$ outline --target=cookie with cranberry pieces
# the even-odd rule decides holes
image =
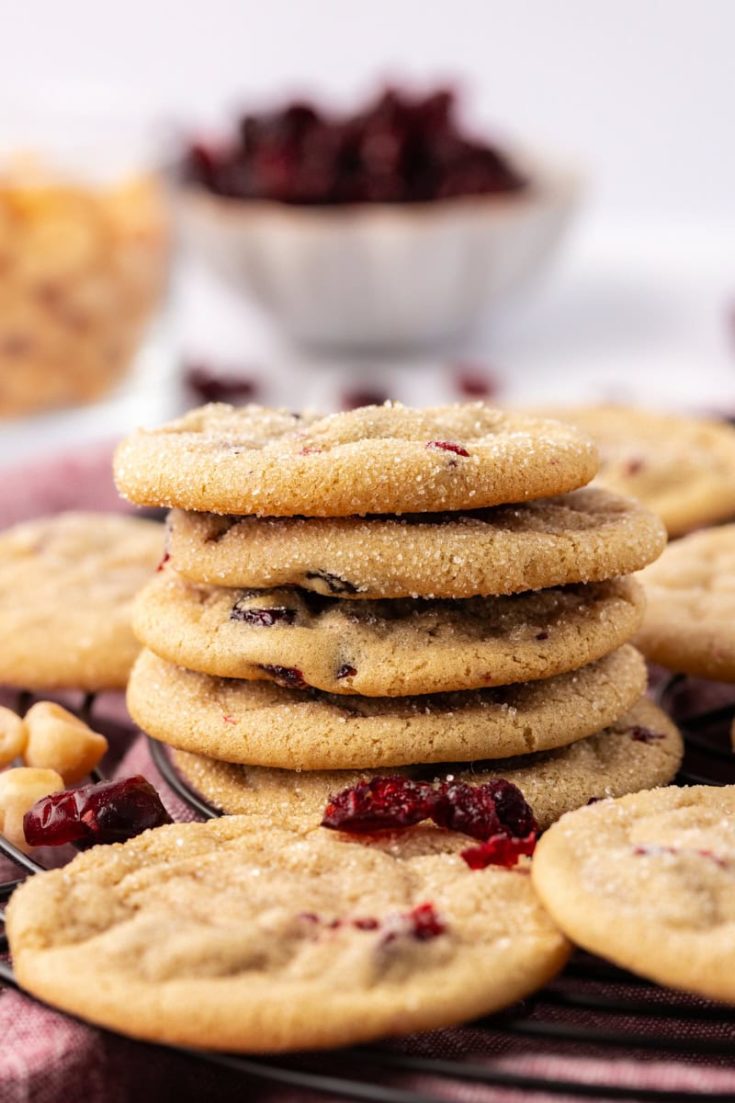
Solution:
[[[584,488],[556,498],[473,511],[342,518],[258,518],[175,511],[169,517],[168,547],[172,566],[186,578],[211,585],[262,589],[289,585],[348,600],[411,597],[467,598],[477,595],[498,595],[589,581],[600,581],[637,571],[657,557],[666,545],[666,532],[656,515],[635,503],[598,488]]]
[[[617,796],[670,783],[680,767],[684,746],[679,732],[669,718],[651,702],[642,698],[629,712],[602,731],[567,746],[549,751],[509,759],[395,768],[393,772],[415,779],[446,781],[480,785],[501,777],[517,786],[532,809],[540,830],[545,830],[564,813],[604,797]],[[178,751],[172,757],[177,770],[187,785],[213,806],[228,814],[247,813],[271,815],[280,823],[295,815],[316,815],[323,809],[331,794],[377,775],[381,771],[293,771],[233,765],[209,757]]]
[[[725,682],[735,682],[735,525],[726,525],[691,534],[669,545],[658,562],[647,568],[640,576],[645,589],[647,602],[644,621],[637,638],[639,646],[649,659],[673,671]]]
[[[585,485],[598,470],[597,451],[587,437],[569,425],[498,410],[480,402],[419,410],[388,403],[329,415],[306,413],[302,415],[250,405],[238,408],[223,404],[206,405],[157,430],[136,432],[119,446],[115,460],[116,482],[122,494],[135,503],[227,514],[331,516],[469,509],[557,495]]]
[[[134,627],[139,639],[156,654],[180,666],[214,676],[272,681],[296,689],[316,688],[328,693],[389,697],[480,688],[552,677],[601,658],[628,640],[642,622],[644,607],[640,586],[631,579],[619,579],[506,596],[432,600],[408,599],[350,602],[297,590],[240,591],[191,583],[168,568],[157,574],[135,602]]]
[[[735,428],[720,419],[677,415],[621,406],[588,407],[552,408],[543,412],[547,415],[564,419],[592,437],[599,446],[601,461],[598,483],[617,493],[634,497],[661,516],[671,537],[676,535],[735,516]]]
[[[538,903],[525,868],[471,868],[460,855],[472,841],[465,835],[427,824],[366,839],[324,829],[313,819],[281,825],[268,818],[243,816],[157,828],[119,846],[96,847],[61,870],[37,874],[16,891],[8,909],[7,926],[16,975],[22,988],[50,1005],[101,1026],[147,1041],[247,1053],[329,1048],[455,1024],[506,1007],[540,987],[565,964],[570,946]]]
[[[163,528],[158,523],[122,515],[86,513],[64,513],[16,525],[0,534],[0,634],[4,642],[0,651],[0,683],[41,691],[61,689],[92,691],[125,687],[131,666],[140,648],[131,629],[131,610],[134,596],[152,574],[162,554]]]
[[[532,879],[541,900],[571,940],[587,950],[658,983],[726,1002],[735,1003],[735,786],[695,787],[669,787],[606,801],[567,814],[543,836],[534,854]]]
[[[418,762],[437,763],[508,757],[566,745],[609,726],[634,705],[646,688],[646,668],[642,657],[632,646],[625,647],[582,669],[547,680],[472,692],[401,698],[378,698],[335,695],[284,688],[273,683],[213,678],[169,664],[148,651],[142,652],[131,675],[126,699],[134,721],[151,736],[174,747],[232,762],[297,770],[381,769]]]

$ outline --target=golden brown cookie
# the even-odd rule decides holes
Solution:
[[[544,835],[533,859],[533,882],[547,908],[568,936],[582,947],[657,982],[728,1002],[735,1000],[735,787],[698,786],[689,788],[670,787],[602,802],[566,815]]]
[[[560,497],[476,511],[363,518],[260,518],[173,511],[169,519],[168,548],[173,568],[190,580],[219,586],[261,589],[293,585],[319,593],[353,599],[420,597],[466,598],[476,595],[498,595],[589,581],[601,581],[638,570],[657,557],[666,545],[666,533],[658,517],[633,502],[598,488],[585,488]]]
[[[644,697],[626,714],[603,731],[562,748],[498,761],[487,760],[470,763],[401,767],[390,771],[421,779],[453,780],[478,785],[500,777],[516,784],[531,807],[542,831],[566,812],[603,797],[618,796],[669,783],[675,776],[682,761],[683,743],[680,734],[667,715]],[[173,756],[176,768],[187,784],[208,802],[228,814],[253,813],[270,817],[282,824],[294,815],[320,817],[331,795],[364,779],[380,775],[380,771],[294,771],[237,765],[177,750]]]
[[[545,415],[563,418],[590,435],[598,445],[602,462],[598,482],[613,491],[636,498],[661,516],[671,536],[676,536],[696,528],[732,517],[735,513],[735,428],[720,420],[662,413],[621,406],[554,408],[544,411]]]
[[[408,698],[347,697],[285,689],[270,682],[250,682],[213,678],[176,667],[144,650],[133,669],[128,688],[128,708],[135,722],[151,736],[175,747],[237,763],[306,770],[381,768],[405,764],[500,758],[563,746],[603,729],[632,707],[646,688],[646,665],[634,647],[626,646],[588,667],[549,680],[473,692]]]
[[[77,689],[92,691],[124,687],[133,662],[140,648],[130,626],[132,598],[152,573],[162,554],[163,527],[150,521],[115,514],[65,513],[24,523],[0,533],[0,682],[34,690]]]
[[[119,447],[115,461],[116,480],[122,495],[141,505],[174,506],[194,511],[281,516],[349,516],[354,514],[466,509],[557,495],[586,484],[597,471],[597,452],[589,440],[570,426],[501,411],[480,403],[417,410],[393,402],[326,416],[314,413],[296,414],[254,406],[236,408],[222,404],[208,405],[156,430],[136,432]]]
[[[507,1006],[542,985],[563,966],[569,945],[538,904],[525,871],[492,866],[472,871],[460,856],[468,837],[425,825],[383,838],[354,838],[318,827],[313,820],[285,826],[257,817],[225,817],[211,822],[160,827],[121,845],[95,847],[62,870],[37,874],[14,894],[8,910],[8,931],[16,974],[22,987],[51,1005],[105,1027],[151,1041],[228,1051],[265,1052],[333,1047],[457,1023]]]
[[[134,627],[139,640],[167,661],[213,676],[273,681],[292,688],[314,687],[329,693],[394,696],[463,690],[551,677],[594,661],[628,641],[643,620],[642,590],[629,578],[493,598],[349,602],[297,590],[241,591],[190,583],[169,569],[159,572],[135,602]]]
[[[637,638],[638,645],[650,660],[675,671],[727,682],[735,681],[735,524],[694,533],[668,546],[660,560],[641,573],[640,578],[645,587],[647,604],[644,621]]]

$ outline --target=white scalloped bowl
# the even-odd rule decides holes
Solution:
[[[539,274],[553,255],[576,205],[579,189],[576,175],[536,163],[528,176],[534,182],[521,194],[473,197],[407,205],[387,204],[323,207],[290,206],[270,201],[224,199],[192,186],[182,189],[178,199],[179,224],[184,242],[234,289],[255,300],[293,341],[314,346],[350,349],[404,350],[436,343],[462,334],[509,293],[519,291]]]

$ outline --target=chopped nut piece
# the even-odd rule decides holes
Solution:
[[[60,774],[53,770],[24,767],[19,767],[0,773],[0,829],[9,842],[23,850],[28,850],[23,829],[23,816],[40,798],[64,788],[64,783]]]
[[[0,768],[7,766],[16,758],[23,754],[27,739],[27,730],[23,720],[11,709],[0,706]]]
[[[49,768],[58,771],[67,785],[81,781],[98,764],[108,749],[107,739],[93,731],[81,720],[60,706],[49,702],[39,702],[30,709],[26,717],[28,736],[25,758],[29,767]]]

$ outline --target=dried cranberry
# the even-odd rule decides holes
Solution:
[[[302,672],[298,668],[267,664],[259,664],[260,669],[269,674],[276,683],[287,688],[308,688]]]
[[[548,639],[549,635],[548,631],[543,630],[536,633],[535,638],[538,641],[544,641]]]
[[[216,147],[195,142],[186,151],[181,167],[184,178],[219,195],[243,199],[263,198],[294,204],[324,204],[370,202],[422,202],[465,194],[488,194],[514,192],[526,187],[526,180],[497,148],[466,136],[457,123],[454,92],[442,87],[421,98],[393,88],[387,88],[372,102],[351,116],[329,116],[309,103],[297,101],[273,111],[243,116],[229,144]]]
[[[332,594],[354,594],[358,592],[356,586],[349,581],[335,574],[321,570],[319,571],[311,571],[306,573],[306,579],[311,580],[317,579],[326,583],[327,587]]]
[[[481,367],[468,364],[458,364],[454,370],[454,380],[457,391],[465,397],[479,399],[492,397],[497,394],[499,387],[498,381]]]
[[[214,188],[216,183],[218,162],[220,160],[221,154],[211,146],[201,141],[196,141],[191,144],[187,153],[187,159],[191,173],[197,176],[206,186]]]
[[[638,475],[645,467],[645,461],[639,457],[632,457],[625,462],[623,466],[623,472],[625,476],[632,477]]]
[[[399,776],[385,776],[363,781],[334,795],[327,805],[322,821],[323,827],[359,834],[414,825],[431,816],[436,800],[434,788],[430,783],[418,782]]]
[[[352,921],[352,925],[359,930],[376,930],[379,926],[379,921],[372,917],[366,917],[364,918],[358,918]]]
[[[156,568],[156,572],[162,572],[166,564],[170,561],[170,553],[166,550],[163,555]]]
[[[536,844],[536,832],[532,831],[524,837],[509,836],[505,834],[494,835],[478,846],[469,848],[461,852],[461,856],[470,868],[474,870],[483,869],[490,865],[498,865],[507,868],[513,868],[521,855],[532,855]]]
[[[271,627],[277,624],[290,625],[294,623],[296,613],[294,609],[283,606],[278,606],[267,608],[254,608],[242,605],[240,600],[233,605],[228,619],[235,621],[243,622],[251,626],[260,627]]]
[[[698,855],[712,861],[720,868],[724,869],[728,868],[730,863],[725,859],[716,854],[712,851],[707,849],[699,849],[697,852]]]
[[[666,738],[665,734],[656,732],[642,726],[634,726],[630,731],[631,740],[649,744]]]
[[[467,457],[471,454],[464,446],[458,443],[450,441],[429,441],[426,446],[428,448],[450,452],[463,457]]]
[[[642,844],[634,847],[632,852],[636,856],[646,856],[675,855],[678,851],[676,847],[654,844]]]
[[[486,786],[473,786],[459,782],[443,782],[438,789],[438,799],[432,817],[439,826],[471,836],[478,839],[486,839],[502,830],[494,799]]]
[[[699,849],[687,850],[687,848],[678,848],[673,846],[654,844],[642,844],[634,847],[632,853],[636,856],[650,856],[673,855],[684,853],[689,853],[709,860],[716,864],[719,868],[725,869],[729,867],[729,862],[712,851],[708,849]]]
[[[389,396],[383,391],[366,387],[358,387],[354,389],[343,391],[341,398],[341,408],[345,410],[350,410],[367,406],[377,406],[382,405],[389,400]]]
[[[431,816],[438,825],[484,841],[498,834],[521,836],[536,830],[537,825],[532,812],[521,792],[511,783],[501,778],[482,785],[474,786],[459,782],[443,782],[437,790],[437,804]]]
[[[224,372],[219,372],[202,363],[196,363],[186,366],[184,372],[184,384],[200,400],[206,402],[231,402],[235,403],[247,401],[256,397],[259,391],[259,384],[253,378]]]
[[[383,923],[373,916],[359,917],[349,920],[337,917],[324,922],[318,914],[311,912],[303,912],[298,915],[299,919],[310,924],[322,925],[327,930],[338,930],[348,926],[361,931],[373,931],[381,929],[385,932],[381,941],[383,944],[393,942],[400,936],[409,936],[421,941],[428,941],[447,931],[446,924],[440,919],[432,903],[424,903],[415,907],[408,912],[390,916]]]
[[[459,782],[444,782],[436,787],[430,782],[388,775],[364,781],[333,796],[325,811],[321,826],[358,834],[413,826],[425,819],[432,819],[437,825],[483,841],[486,847],[471,848],[462,855],[473,869],[490,864],[514,864],[519,854],[532,852],[538,825],[530,808],[518,787],[502,778],[479,786],[472,786]]]
[[[37,801],[24,817],[24,834],[30,846],[54,846],[72,843],[82,850],[98,844],[124,841],[148,829],[172,822],[155,789],[143,776],[135,776],[121,781],[100,783],[52,794]]]
[[[352,677],[356,675],[357,671],[355,667],[348,664],[344,664],[336,671],[336,679],[341,680],[348,677]]]
[[[431,903],[424,903],[413,908],[406,917],[412,925],[411,933],[418,941],[427,941],[439,936],[446,931],[446,924],[442,921]]]
[[[495,804],[498,817],[505,831],[515,836],[524,836],[538,830],[538,825],[532,810],[520,789],[512,783],[502,778],[487,783],[483,788],[489,789]]]

